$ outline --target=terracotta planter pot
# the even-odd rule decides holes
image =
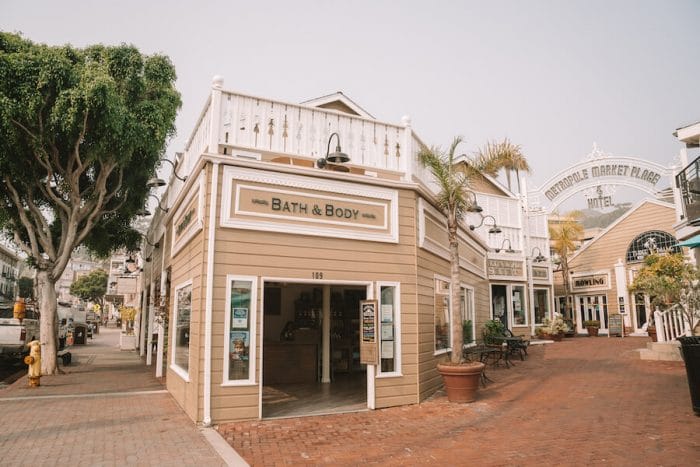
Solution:
[[[485,366],[485,363],[475,362],[454,365],[447,363],[437,365],[438,370],[442,376],[445,389],[449,402],[473,402],[476,398],[476,394],[479,386],[481,374]]]
[[[647,332],[652,341],[653,342],[657,342],[657,335],[655,327],[648,327]]]
[[[594,336],[592,337],[598,336],[599,330],[599,328],[597,327],[587,327],[587,331],[589,336]]]

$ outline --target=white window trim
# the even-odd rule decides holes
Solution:
[[[514,328],[529,328],[531,324],[514,324],[513,320],[512,297],[513,286],[523,287],[524,291],[526,311],[525,315],[528,322],[529,321],[531,312],[529,302],[529,290],[526,284],[517,283],[495,282],[491,282],[489,285],[489,303],[490,315],[492,320],[496,319],[493,313],[493,287],[494,285],[506,287],[506,310],[505,310],[509,329]]]
[[[434,349],[433,356],[441,355],[452,352],[453,345],[452,338],[452,308],[451,297],[452,299],[451,283],[450,279],[445,276],[434,274],[433,283],[433,351]],[[450,340],[450,346],[444,349],[435,350],[436,337],[435,332],[435,294],[436,296],[435,283],[436,280],[441,280],[447,282],[450,286],[448,294],[449,299],[448,314],[448,333]]]
[[[256,344],[257,303],[258,287],[258,280],[257,276],[232,275],[226,275],[226,281],[225,320],[224,333],[223,378],[221,386],[229,387],[234,386],[249,386],[256,385],[255,379],[256,371]],[[250,328],[249,372],[248,379],[242,380],[229,380],[230,327],[231,313],[231,285],[234,280],[251,281],[251,306],[249,310]]]
[[[179,290],[188,286],[192,286],[192,279],[186,281],[175,286],[173,298],[174,300],[173,313],[171,321],[173,326],[174,331],[171,338],[172,342],[171,361],[169,368],[185,381],[190,383],[189,372],[175,363],[176,342],[177,334],[177,316],[179,303],[177,299]],[[191,326],[192,311],[191,309],[190,316],[190,324]],[[191,328],[190,330],[190,337],[191,335]],[[189,360],[188,362],[188,368],[189,366]]]
[[[462,289],[466,289],[471,291],[471,298],[470,300],[471,304],[471,308],[474,314],[472,321],[472,334],[474,339],[472,343],[467,344],[463,344],[463,348],[467,348],[472,347],[477,345],[476,343],[477,339],[476,332],[476,319],[475,296],[475,288],[472,286],[465,283],[460,283],[460,293],[462,293]]]
[[[551,291],[549,287],[541,287],[533,286],[533,307],[535,300],[535,292],[539,290],[543,290],[547,291],[547,299],[548,297],[547,303],[549,308],[545,314],[545,318],[550,320],[553,318],[552,305]],[[535,319],[534,308],[531,313],[533,320]],[[543,323],[532,323],[536,326],[541,326]],[[558,306],[557,309],[558,312]]]
[[[380,356],[376,376],[378,378],[400,377],[404,375],[402,374],[401,343],[401,293],[400,282],[386,282],[378,281],[376,285],[377,289],[377,295],[379,302],[380,316],[381,318],[381,287],[394,287],[394,295],[393,299],[394,307],[394,343],[395,347],[394,366],[395,370],[390,372],[381,372],[381,347],[380,348]],[[381,336],[381,323],[379,335]],[[381,346],[381,338],[380,345]]]
[[[513,328],[530,328],[531,324],[529,323],[530,319],[531,310],[529,310],[530,306],[529,301],[529,290],[526,284],[508,284],[509,296],[509,301],[508,305],[511,310],[511,315],[510,313],[509,320],[514,319],[514,310],[512,310],[513,292],[513,287],[521,287],[524,292],[522,296],[523,296],[524,300],[522,303],[525,309],[524,315],[526,320],[526,324],[519,324],[511,323]]]

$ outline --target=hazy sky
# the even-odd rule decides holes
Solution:
[[[340,90],[380,120],[398,123],[403,115],[411,115],[415,132],[427,143],[446,146],[456,134],[467,138],[462,150],[469,153],[490,139],[508,138],[521,145],[533,168],[531,186],[538,185],[558,171],[585,158],[596,141],[600,149],[618,156],[635,156],[670,165],[681,147],[671,133],[677,128],[700,120],[700,54],[699,50],[700,0],[616,1],[306,1],[112,1],[0,1],[0,30],[21,32],[31,40],[52,44],[132,43],[146,53],[165,53],[175,63],[183,105],[177,120],[178,135],[170,146],[169,155],[181,150],[204,103],[214,75],[223,75],[227,89],[296,103]]]

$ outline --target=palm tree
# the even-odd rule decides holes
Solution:
[[[451,359],[452,363],[460,363],[462,358],[461,345],[463,341],[463,331],[460,314],[460,281],[458,239],[457,235],[459,223],[463,220],[465,215],[476,203],[476,199],[470,196],[470,187],[475,177],[479,177],[484,170],[502,167],[506,160],[501,153],[479,154],[472,158],[458,159],[455,155],[455,151],[458,145],[463,141],[463,137],[456,137],[446,153],[437,148],[423,148],[419,153],[419,157],[422,163],[432,172],[439,187],[436,201],[437,205],[447,217],[447,221],[451,274],[450,272],[451,295],[450,309],[452,333],[452,344],[453,348]]]
[[[549,234],[553,244],[553,248],[560,259],[560,265],[565,292],[565,301],[566,299],[565,311],[569,311],[569,299],[570,295],[569,284],[569,273],[568,256],[575,251],[577,242],[583,237],[584,229],[579,220],[582,216],[581,211],[573,211],[564,215],[557,224],[549,225]],[[573,310],[570,309],[569,318],[573,319]]]
[[[507,137],[502,142],[490,141],[483,148],[478,150],[476,155],[476,159],[486,161],[483,172],[491,176],[495,177],[501,168],[505,170],[507,176],[508,188],[512,193],[511,180],[511,172],[515,171],[518,188],[518,193],[521,191],[519,173],[521,172],[530,173],[531,169],[526,158],[523,154],[520,145],[513,144]],[[487,162],[489,161],[500,161],[496,166]]]

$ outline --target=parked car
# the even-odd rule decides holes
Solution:
[[[0,356],[18,357],[28,352],[26,344],[40,337],[39,314],[35,310],[33,306],[27,306],[25,310],[25,318],[21,320],[13,317],[14,302],[2,302],[0,305]]]

